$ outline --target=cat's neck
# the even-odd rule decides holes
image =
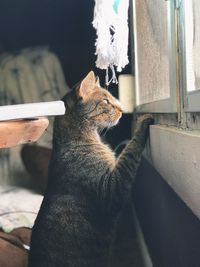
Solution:
[[[54,132],[53,141],[54,145],[57,144],[81,143],[83,144],[96,143],[102,142],[99,134],[98,133],[97,129],[92,129],[80,121],[66,120],[66,118],[56,118],[54,122]]]

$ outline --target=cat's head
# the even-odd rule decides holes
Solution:
[[[66,113],[70,112],[75,116],[73,117],[81,122],[79,123],[85,122],[91,127],[99,129],[112,127],[117,124],[122,114],[122,109],[120,104],[118,100],[112,96],[109,92],[101,87],[98,80],[95,76],[92,70],[81,82],[78,86],[77,86],[68,94],[63,98],[66,108]]]

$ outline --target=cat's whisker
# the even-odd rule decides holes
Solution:
[[[105,131],[103,135],[104,137],[108,131],[109,130],[111,125],[113,124],[111,123],[113,122],[109,121],[108,126],[107,126]]]
[[[105,128],[105,127],[101,128],[99,131],[99,135],[101,135]]]

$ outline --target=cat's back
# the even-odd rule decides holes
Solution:
[[[64,195],[58,194],[60,195],[51,195],[50,197],[46,196],[45,197],[35,224],[33,228],[33,233],[32,244],[33,248],[30,255],[30,262],[33,258],[37,261],[44,264],[43,267],[48,266],[71,266],[70,261],[79,261],[83,263],[88,261],[92,261],[96,262],[97,259],[102,260],[102,254],[106,257],[110,242],[111,235],[110,234],[110,230],[107,229],[107,225],[100,214],[99,210],[95,206],[93,200],[93,205],[91,205],[92,201],[89,203],[83,196],[79,197],[73,196],[69,194]],[[62,257],[63,261],[58,264],[54,260]],[[49,252],[54,253],[54,257],[50,257]],[[37,263],[33,266],[41,267]],[[95,266],[94,264],[90,266]]]
[[[70,227],[72,226],[72,222],[77,223],[84,220],[83,218],[87,219],[89,212],[89,208],[86,200],[83,196],[77,195],[72,195],[68,193],[63,194],[61,191],[55,194],[51,193],[47,193],[44,198],[37,218],[34,227],[38,227],[39,229],[43,228],[46,230],[55,230],[55,228],[59,228],[59,230],[63,230],[69,232],[71,231]]]

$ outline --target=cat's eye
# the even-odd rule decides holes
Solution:
[[[102,102],[106,104],[109,104],[110,103],[108,99],[103,99],[103,101]]]

